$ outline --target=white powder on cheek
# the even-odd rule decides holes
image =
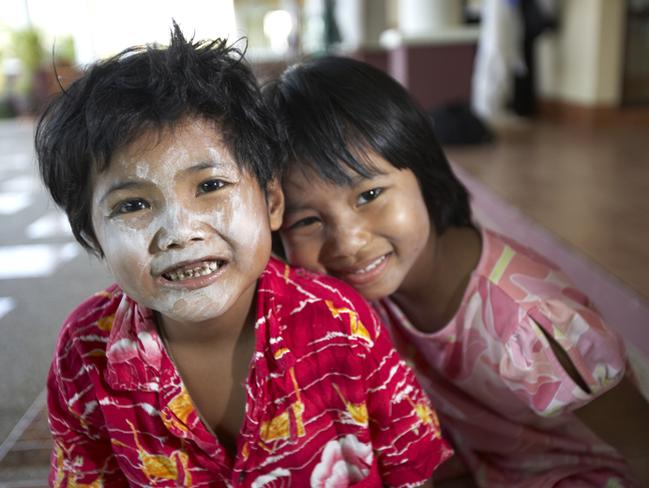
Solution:
[[[214,137],[194,139],[191,147],[169,133],[161,136],[164,145],[156,146],[158,138],[145,135],[132,152],[126,151],[117,164],[127,169],[123,172],[148,183],[155,188],[155,193],[147,197],[152,206],[151,221],[141,225],[120,224],[119,219],[110,220],[102,216],[101,240],[105,242],[107,262],[117,281],[134,300],[168,317],[181,322],[201,321],[224,314],[240,297],[240,293],[250,285],[250,269],[256,269],[264,255],[269,235],[267,211],[263,194],[254,184],[254,179],[242,175],[227,150],[214,146]],[[181,261],[203,258],[207,255],[218,255],[229,261],[227,270],[214,286],[198,290],[188,290],[168,288],[157,283],[158,277],[152,275]],[[213,200],[207,195],[205,200],[193,200],[194,193],[178,195],[178,175],[189,165],[212,161],[218,165],[216,175],[232,185],[231,190],[223,189],[227,198]],[[205,239],[204,246],[198,239],[182,252],[159,252],[158,248],[167,246],[175,241],[182,243],[197,236]],[[209,156],[206,161],[205,153],[196,152],[197,145],[205,147]],[[200,202],[218,202],[204,206]]]
[[[265,254],[270,242],[269,229],[267,223],[267,212],[263,195],[256,194],[257,188],[246,188],[230,196],[226,204],[221,207],[203,211],[193,215],[202,225],[206,225],[215,232],[233,253],[234,260],[227,265],[234,269],[236,277],[251,266],[266,265],[257,261],[259,257],[268,258]],[[241,292],[252,283],[232,282],[223,277],[220,285],[185,294],[180,290],[168,294],[169,300],[164,301],[164,310],[160,310],[162,314],[179,321],[201,321],[224,313],[240,296],[232,294],[236,291]],[[163,308],[161,301],[159,308]],[[245,257],[245,262],[240,260]]]
[[[219,254],[219,249],[226,254],[220,257],[229,257],[229,252],[226,244],[215,245],[215,228],[217,233],[222,228],[227,212],[222,209],[216,209],[211,212],[194,212],[177,204],[167,206],[162,214],[155,219],[155,227],[159,229],[160,235],[158,244],[168,245],[171,241],[181,244],[194,237],[200,237],[209,243],[209,248],[197,244],[191,256],[185,255],[182,260],[203,258],[207,254]],[[149,304],[162,314],[179,321],[198,321],[210,317],[217,310],[221,309],[223,298],[218,290],[207,289],[197,290],[167,290],[155,299],[155,303]],[[170,255],[170,266],[177,259]]]
[[[224,235],[231,236],[232,240],[245,244],[247,248],[255,248],[263,233],[269,231],[265,225],[260,225],[266,218],[266,209],[263,200],[255,202],[252,194],[253,190],[249,190],[245,192],[240,192],[232,196],[229,203],[228,215],[221,216],[222,220],[220,224]],[[250,209],[256,207],[256,203],[263,205],[257,210],[254,216],[242,209]],[[234,219],[231,215],[242,215],[248,214],[250,218],[246,219]]]
[[[104,227],[101,233],[100,241],[106,254],[105,259],[110,270],[117,281],[133,299],[137,299],[147,292],[145,286],[151,280],[150,269],[150,258],[148,250],[152,230],[150,225],[143,229],[138,229],[115,223],[115,231],[111,231],[111,225]]]

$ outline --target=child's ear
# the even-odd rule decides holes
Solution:
[[[275,177],[267,184],[266,195],[267,205],[268,209],[270,226],[272,231],[276,231],[282,226],[284,207],[284,195],[279,182]]]

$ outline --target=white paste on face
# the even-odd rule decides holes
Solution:
[[[198,121],[180,125],[172,132],[166,131],[161,134],[146,134],[116,155],[107,171],[96,176],[93,200],[93,224],[107,263],[116,280],[133,300],[177,322],[200,322],[219,317],[228,311],[255,283],[270,256],[270,239],[269,216],[264,194],[253,176],[241,170],[222,144],[216,131],[207,123]],[[225,265],[217,271],[218,278],[207,286],[192,289],[169,285],[159,274],[181,263],[203,261],[207,259],[224,261]],[[122,201],[140,199],[148,203],[149,208],[131,213],[115,215],[112,210]],[[111,185],[134,180],[138,186],[115,192],[101,202]],[[225,181],[224,187],[211,192],[201,192],[201,183],[216,179]],[[195,166],[210,162],[214,167],[192,170]]]

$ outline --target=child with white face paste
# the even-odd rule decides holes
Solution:
[[[78,242],[104,259],[117,283],[76,307],[63,326],[48,379],[48,410],[54,445],[50,483],[57,486],[218,486],[431,486],[432,471],[453,453],[441,436],[436,415],[410,369],[399,358],[379,320],[359,294],[335,279],[295,270],[271,256],[271,233],[281,226],[284,199],[276,177],[281,153],[274,125],[251,72],[236,49],[219,40],[197,43],[186,41],[176,25],[169,46],[133,48],[93,66],[46,109],[37,126],[36,145],[42,177],[55,201],[66,211]]]
[[[390,328],[398,350],[414,364],[459,455],[435,474],[436,486],[531,487],[548,486],[649,486],[649,435],[649,408],[625,372],[626,360],[621,339],[608,330],[585,296],[573,288],[565,276],[544,258],[505,237],[473,224],[467,192],[454,175],[434,136],[430,119],[399,84],[383,72],[352,59],[327,57],[292,66],[280,78],[263,89],[285,140],[287,166],[282,181],[287,204],[277,249],[292,264],[331,274],[349,282],[374,304]],[[621,404],[630,412],[620,416]]]

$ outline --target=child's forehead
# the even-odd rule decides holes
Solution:
[[[184,119],[175,124],[162,127],[146,128],[142,130],[127,143],[113,152],[106,171],[110,172],[135,166],[142,168],[147,167],[151,169],[156,168],[169,171],[190,163],[210,163],[223,167],[228,166],[238,170],[239,166],[226,143],[221,130],[215,123],[198,118]]]
[[[299,187],[307,187],[320,186],[327,187],[333,190],[342,187],[348,188],[358,186],[366,181],[391,172],[398,169],[374,151],[368,151],[363,153],[357,152],[353,155],[353,161],[347,163],[340,158],[329,158],[324,156],[319,159],[313,158],[305,158],[293,160],[287,167],[283,181],[287,184]]]

